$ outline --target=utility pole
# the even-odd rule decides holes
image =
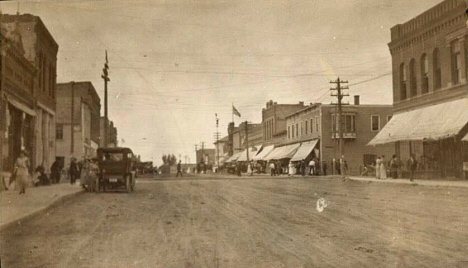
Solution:
[[[71,83],[71,145],[70,152],[73,157],[74,151],[74,94],[75,96],[74,86],[75,82],[73,80]]]
[[[104,116],[105,120],[104,129],[104,134],[105,138],[104,147],[108,146],[108,120],[108,82],[110,82],[110,79],[108,75],[109,65],[108,67],[108,62],[107,49],[105,52],[105,60],[102,77],[104,81]]]
[[[204,143],[206,142],[201,142],[202,150],[202,162],[204,163],[205,162],[204,155]]]
[[[216,147],[217,163],[217,167],[219,170],[219,131],[218,133],[219,120],[217,116],[217,113],[215,113],[216,127],[216,131],[215,135],[216,141]]]
[[[196,155],[195,156],[195,161],[196,159],[195,163],[198,163],[198,159],[196,158],[198,158],[197,153],[198,149],[197,148],[197,144],[195,144],[195,151]]]
[[[349,88],[347,86],[343,87],[340,85],[348,83],[348,81],[340,80],[339,76],[336,81],[330,81],[331,84],[337,84],[336,88],[332,88],[329,90],[334,91],[336,91],[336,94],[331,93],[331,96],[336,97],[337,97],[337,103],[334,105],[338,105],[338,115],[337,124],[339,136],[339,140],[340,162],[340,172],[342,176],[343,178],[344,176],[344,141],[343,133],[342,116],[342,105],[349,105],[349,103],[343,103],[342,101],[343,97],[348,96],[350,95],[348,94],[343,94],[342,90],[345,90]],[[335,119],[337,117],[336,113],[335,115]]]
[[[249,153],[248,138],[248,121],[245,121],[245,140],[246,148],[247,158],[247,162],[249,162]]]

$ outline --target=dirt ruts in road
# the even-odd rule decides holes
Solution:
[[[138,185],[137,190],[130,194],[121,193],[87,194],[23,223],[2,231],[2,266],[7,267],[215,267],[465,267],[468,262],[468,249],[465,242],[468,238],[467,190],[460,188],[389,185],[333,179],[270,179],[232,180],[227,179],[199,180],[195,176],[192,180],[174,181],[147,181]],[[316,210],[316,201],[322,197],[329,203],[322,213]]]

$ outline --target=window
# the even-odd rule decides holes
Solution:
[[[313,125],[314,127],[313,123],[313,119],[310,119],[310,132],[313,133]]]
[[[414,59],[411,59],[409,66],[410,84],[410,97],[415,97],[417,94],[417,90],[416,71],[416,64]]]
[[[298,135],[299,131],[298,132],[299,127],[298,129],[298,123],[296,123],[296,137],[300,136]]]
[[[393,115],[387,115],[387,123],[391,120],[392,116]]]
[[[305,133],[307,136],[308,132],[308,122],[309,121],[305,120]]]
[[[436,48],[433,53],[433,66],[434,78],[433,76],[434,82],[433,80],[434,85],[434,89],[440,89],[441,87],[441,76],[442,78],[441,71],[441,65],[439,53],[439,50]]]
[[[315,117],[316,131],[319,132],[319,122],[318,117]]]
[[[63,125],[57,125],[56,128],[56,139],[58,140],[62,140],[63,138]]]
[[[428,75],[429,71],[428,62],[426,54],[423,54],[421,58],[421,93],[423,94],[428,93],[429,89],[428,81],[429,81]]]
[[[451,43],[451,49],[452,69],[452,81],[454,85],[459,84],[460,82],[461,75],[462,69],[461,58],[460,47],[460,43],[457,39]]]
[[[380,116],[376,115],[372,115],[371,118],[371,129],[373,132],[381,130],[380,129]]]
[[[290,139],[290,126],[288,126],[288,130],[287,131],[288,135],[288,139]]]
[[[292,138],[294,138],[294,125],[292,125]]]
[[[406,71],[406,67],[404,63],[403,62],[400,66],[400,100],[403,100],[407,98],[406,81],[406,77],[407,73]]]
[[[353,115],[344,115],[344,121],[345,119],[344,128],[344,133],[354,133],[355,131],[355,116]]]
[[[301,130],[300,133],[302,137],[303,134],[303,123],[301,120]]]

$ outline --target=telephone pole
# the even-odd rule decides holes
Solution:
[[[219,135],[220,133],[218,132],[219,120],[217,116],[217,113],[215,113],[216,127],[216,131],[215,135],[216,141],[216,150],[217,160],[216,158],[217,162],[217,169],[219,169]]]
[[[206,142],[201,142],[201,145],[202,149],[201,147],[202,151],[202,162],[206,164],[205,162],[204,155],[204,143]]]
[[[75,96],[74,86],[75,82],[73,80],[71,83],[71,145],[70,152],[73,157],[74,151],[74,113],[74,94]]]
[[[108,67],[108,62],[107,49],[105,52],[105,61],[103,71],[103,75],[102,73],[101,77],[104,81],[104,116],[105,120],[104,129],[104,147],[108,147],[108,123],[109,125],[108,118],[108,82],[110,82],[110,79],[108,75],[109,65]]]
[[[338,119],[336,113],[335,115],[335,119],[337,123],[337,128],[339,135],[339,141],[340,163],[340,172],[343,178],[344,176],[344,147],[343,149],[344,143],[343,131],[342,118],[342,106],[345,105],[349,105],[349,103],[343,103],[342,101],[343,97],[348,96],[349,96],[349,94],[345,93],[344,95],[343,90],[347,90],[349,88],[346,86],[344,87],[340,84],[344,84],[348,83],[348,81],[340,80],[339,76],[336,81],[330,81],[331,84],[337,84],[336,88],[332,88],[330,89],[332,92],[337,91],[334,95],[333,93],[330,95],[337,98],[337,103],[331,103],[338,106]]]
[[[245,121],[245,140],[246,148],[247,158],[247,162],[249,162],[249,153],[248,138],[248,121]]]
[[[196,152],[195,159],[196,160],[195,163],[197,164],[198,163],[198,159],[196,158],[198,158],[197,153],[197,144],[195,144],[195,154]]]

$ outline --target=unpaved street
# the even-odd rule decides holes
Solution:
[[[2,267],[48,267],[296,267],[468,267],[468,193],[466,188],[432,187],[361,182],[327,178],[286,178],[272,179],[268,178],[246,179],[227,178],[210,180],[206,176],[182,180],[140,179],[136,191],[130,194],[120,193],[84,194],[44,214],[2,231],[1,251]],[[324,198],[329,204],[321,213],[315,209],[318,198]]]

